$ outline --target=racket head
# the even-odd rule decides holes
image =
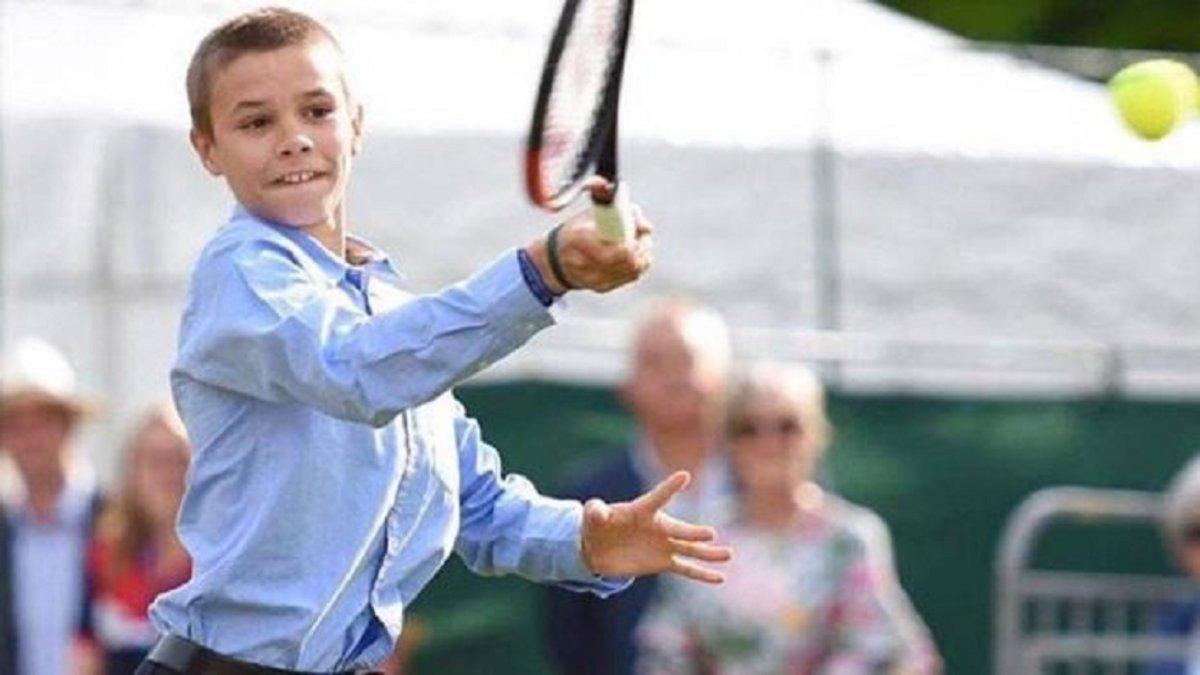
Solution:
[[[604,160],[606,179],[615,180],[615,126],[621,80],[632,12],[632,0],[566,0],[554,32],[542,72],[525,153],[525,176],[528,195],[535,205],[554,211],[572,202],[591,174],[598,160]]]

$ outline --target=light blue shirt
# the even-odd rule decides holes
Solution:
[[[582,507],[576,502],[543,498],[524,477],[502,475],[499,457],[448,390],[456,382],[508,354],[554,320],[524,282],[513,251],[469,279],[433,295],[415,296],[400,290],[400,280],[386,258],[374,251],[366,265],[350,266],[301,230],[266,222],[239,208],[201,253],[192,277],[171,379],[173,394],[195,447],[178,529],[194,563],[189,583],[158,598],[150,610],[154,626],[235,658],[274,667],[318,671],[368,667],[386,658],[401,630],[403,612],[454,550],[477,574],[513,574],[607,595],[624,587],[628,580],[594,578],[583,565],[578,546]]]

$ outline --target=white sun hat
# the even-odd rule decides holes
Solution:
[[[17,340],[0,360],[0,405],[7,406],[27,402],[40,402],[60,406],[78,416],[94,411],[96,403],[78,392],[76,374],[66,357],[55,347],[44,340],[33,337],[25,337]]]

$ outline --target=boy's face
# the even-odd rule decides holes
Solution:
[[[237,200],[255,214],[275,222],[303,227],[339,221],[353,156],[360,149],[362,110],[347,100],[340,53],[328,40],[314,39],[302,44],[269,51],[244,53],[214,73],[211,81],[210,105],[212,137],[193,129],[191,140],[205,167],[214,175],[225,177]]]

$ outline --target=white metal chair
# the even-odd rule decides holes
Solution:
[[[997,564],[994,633],[994,672],[998,675],[1140,675],[1148,664],[1161,659],[1186,660],[1193,638],[1161,636],[1154,628],[1163,604],[1195,596],[1196,587],[1184,577],[1043,570],[1033,569],[1033,552],[1051,525],[1069,523],[1077,526],[1142,525],[1158,529],[1163,504],[1158,493],[1056,486],[1033,493],[1010,516],[1003,535]]]

